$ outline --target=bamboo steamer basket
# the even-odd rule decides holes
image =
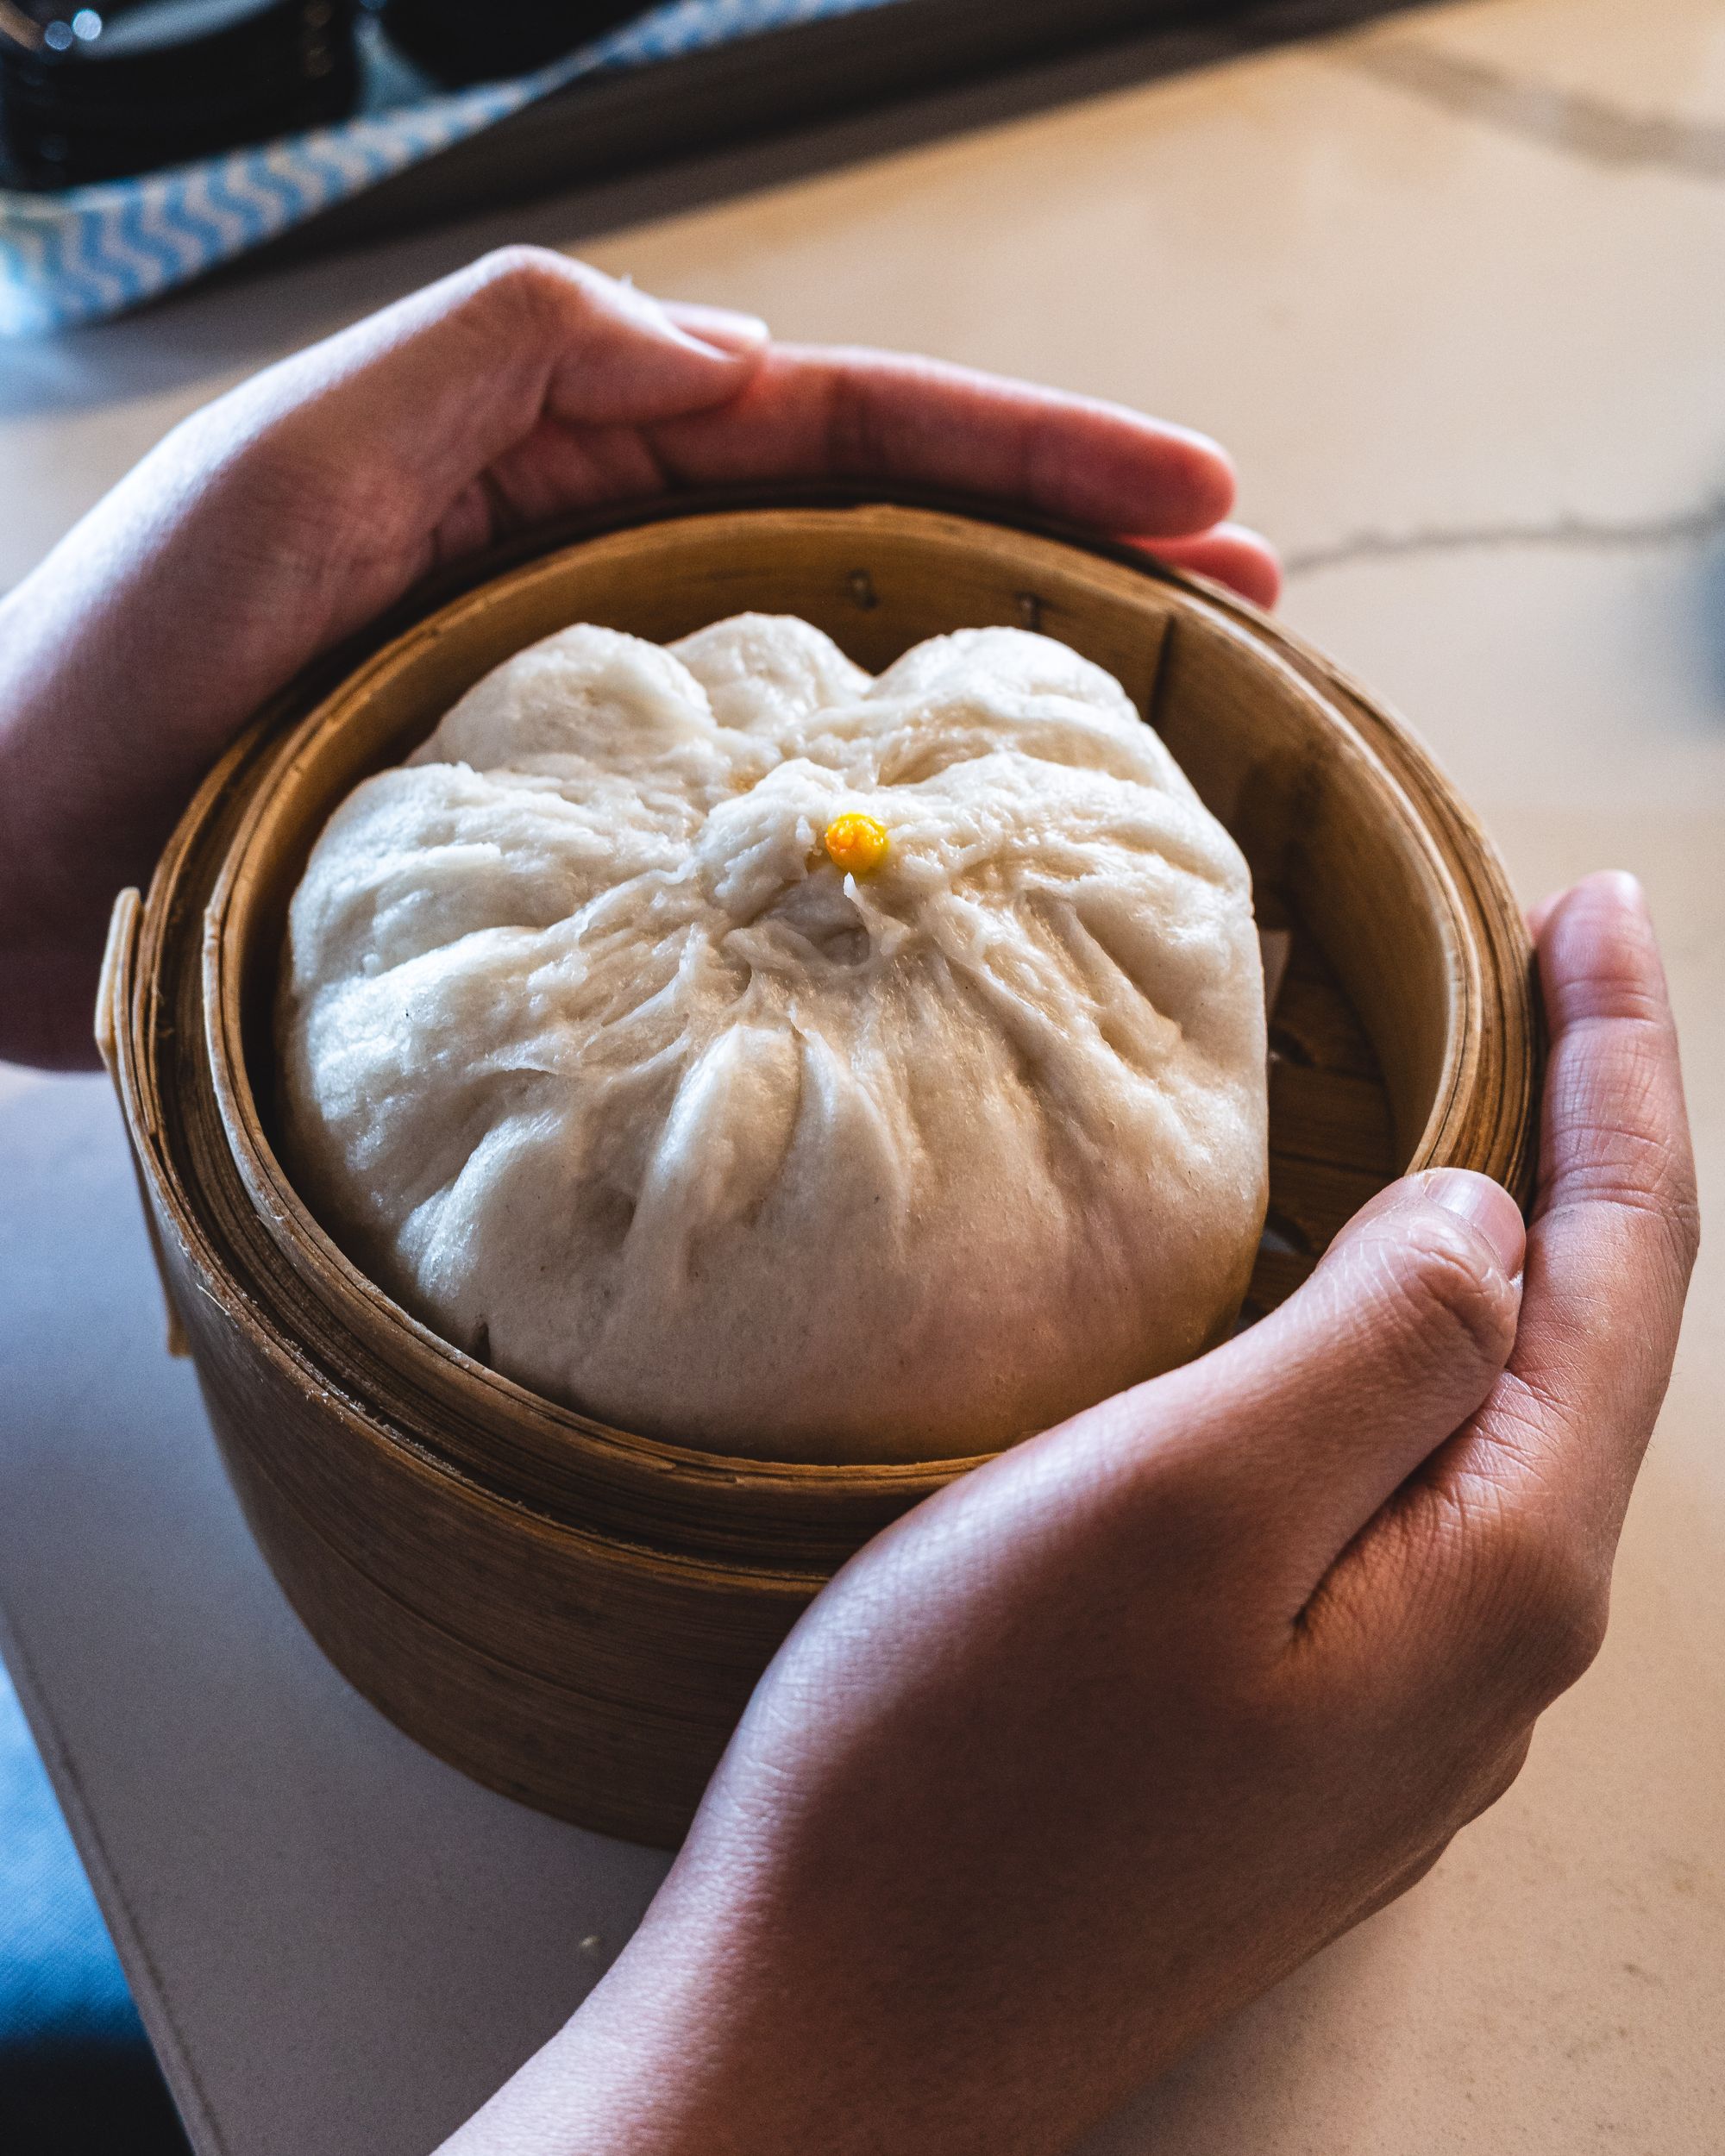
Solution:
[[[299,1200],[275,1150],[272,1010],[287,903],[325,818],[359,780],[409,754],[464,690],[520,646],[578,619],[665,640],[744,608],[804,615],[873,671],[923,637],[968,624],[1015,623],[1063,639],[1118,675],[1251,861],[1259,919],[1287,948],[1271,1016],[1270,1220],[1244,1314],[1249,1322],[1290,1293],[1357,1206],[1404,1169],[1453,1163],[1491,1174],[1526,1197],[1540,1047],[1527,935],[1500,867],[1474,820],[1406,727],[1314,652],[1235,597],[1098,539],[989,510],[827,491],[763,499],[689,498],[576,527],[343,655],[288,693],[232,747],[186,812],[149,888],[117,901],[97,1026],[121,1099],[177,1343],[191,1354],[233,1484],[279,1584],[337,1667],[405,1732],[487,1784],[597,1830],[668,1846],[681,1836],[754,1683],[798,1614],[844,1559],[881,1526],[975,1462],[821,1467],[713,1456],[611,1428],[536,1396],[436,1337],[357,1271]]]

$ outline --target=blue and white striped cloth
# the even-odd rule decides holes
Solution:
[[[643,66],[775,29],[894,3],[894,0],[672,0],[534,74],[452,93],[427,95],[405,70],[375,69],[367,108],[342,123],[150,174],[49,193],[0,191],[0,335],[16,335],[60,329],[116,315],[248,251],[337,202],[492,124],[551,91],[586,75]]]

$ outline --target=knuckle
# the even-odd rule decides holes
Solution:
[[[1448,1362],[1459,1353],[1499,1366],[1507,1357],[1514,1339],[1517,1310],[1516,1298],[1508,1282],[1463,1230],[1433,1224],[1420,1243],[1386,1247],[1381,1269],[1381,1294],[1402,1329],[1434,1359]]]
[[[474,289],[481,298],[535,311],[567,309],[591,298],[599,276],[586,266],[549,248],[518,241],[493,250],[480,258],[473,268]]]
[[[1695,1167],[1686,1154],[1671,1172],[1665,1194],[1665,1213],[1674,1252],[1682,1278],[1686,1284],[1699,1257],[1702,1233],[1699,1196]]]
[[[1694,1163],[1674,1065],[1669,1019],[1622,1016],[1579,1021],[1554,1061],[1552,1080],[1552,1120],[1564,1134],[1563,1193],[1566,1200],[1609,1206],[1653,1219],[1663,1228],[1685,1277],[1699,1249],[1699,1215]],[[1613,1039],[1609,1058],[1591,1052],[1593,1038],[1607,1025]]]
[[[1477,1818],[1507,1796],[1526,1764],[1531,1745],[1532,1726],[1521,1732],[1494,1762],[1473,1795],[1466,1814],[1466,1822]]]
[[[1565,1179],[1567,1196],[1646,1214],[1669,1225],[1679,1239],[1692,1238],[1698,1244],[1699,1220],[1696,1179],[1688,1146],[1662,1133],[1601,1124],[1580,1131],[1573,1143]]]
[[[1699,1256],[1701,1245],[1701,1223],[1698,1195],[1691,1179],[1687,1197],[1681,1211],[1678,1225],[1680,1250],[1682,1255],[1685,1279],[1692,1271]]]
[[[1548,1616],[1544,1635],[1546,1654],[1546,1683],[1553,1700],[1572,1686],[1590,1670],[1603,1645],[1608,1621],[1608,1600],[1603,1590],[1577,1596]]]
[[[1538,1521],[1509,1516],[1500,1531],[1499,1571],[1504,1614],[1521,1684],[1539,1710],[1573,1685],[1590,1666],[1603,1645],[1609,1613],[1609,1577],[1595,1557],[1574,1539]]]

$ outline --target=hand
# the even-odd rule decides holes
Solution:
[[[773,346],[759,322],[711,309],[667,306],[555,254],[518,248],[492,256],[258,376],[176,428],[0,605],[0,1055],[70,1065],[89,1062],[95,980],[113,893],[144,881],[203,773],[253,712],[313,659],[373,619],[429,573],[511,531],[574,510],[708,483],[852,473],[932,484],[1015,500],[1073,520],[1157,539],[1161,552],[1270,601],[1277,569],[1263,541],[1219,523],[1233,495],[1230,466],[1213,443],[1115,407],[891,354]]]
[[[1539,956],[1552,1037],[1539,1199],[1530,1229],[1497,1185],[1457,1171],[1395,1185],[1350,1225],[1301,1294],[1236,1342],[1008,1452],[925,1503],[863,1551],[813,1604],[762,1682],[676,1864],[638,1934],[574,2021],[449,2144],[450,2156],[779,2156],[818,2147],[828,2156],[1038,2156],[1064,2148],[1209,2027],[1423,1875],[1453,1833],[1509,1787],[1540,1710],[1584,1670],[1602,1639],[1612,1556],[1634,1476],[1666,1384],[1697,1238],[1694,1183],[1673,1035],[1653,932],[1633,882],[1607,876],[1566,894],[1544,917]]]

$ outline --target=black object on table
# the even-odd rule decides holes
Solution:
[[[53,188],[133,174],[339,119],[351,110],[359,90],[352,0],[0,0],[0,177],[14,187]]]
[[[967,125],[988,124],[1040,104],[1229,59],[1430,3],[1428,0],[895,0],[893,5],[800,22],[640,67],[586,76],[329,209],[260,249],[256,262],[281,261],[379,240],[454,217],[649,172],[664,174],[651,214],[710,197],[712,182],[694,160],[737,147],[757,151],[756,179],[780,180],[810,166],[775,157],[770,145],[806,129],[855,121],[837,155],[867,154]],[[683,192],[673,167],[693,175],[693,192]],[[497,16],[504,0],[474,0]]]
[[[534,71],[643,11],[648,0],[382,0],[378,11],[391,41],[436,79],[453,85],[513,76]]]

